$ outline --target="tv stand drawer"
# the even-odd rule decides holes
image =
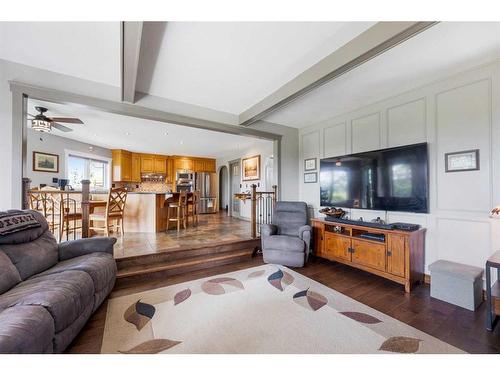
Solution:
[[[352,244],[351,248],[352,256],[352,262],[358,264],[373,268],[378,270],[385,271],[386,269],[386,248],[385,244],[376,244],[372,242],[364,241],[362,240],[352,239]]]

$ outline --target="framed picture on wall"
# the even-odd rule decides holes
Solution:
[[[46,153],[43,152],[33,151],[33,171],[59,173],[59,155]]]
[[[445,172],[452,172],[471,171],[480,169],[479,162],[479,149],[463,151],[458,152],[446,153],[445,156]]]
[[[260,154],[255,156],[248,157],[242,159],[242,180],[245,181],[260,180]]]
[[[315,158],[304,159],[304,170],[307,171],[312,171],[317,169],[317,162],[316,164],[317,159]]]
[[[304,183],[317,183],[317,172],[307,172],[309,173],[304,173]]]

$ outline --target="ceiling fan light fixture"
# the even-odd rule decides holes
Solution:
[[[51,131],[51,125],[49,121],[46,121],[42,119],[38,119],[36,118],[31,120],[31,128],[36,131],[43,132],[47,132],[47,133]]]

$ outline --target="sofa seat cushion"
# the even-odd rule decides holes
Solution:
[[[4,354],[13,353],[51,353],[53,350],[53,339],[55,334],[54,323],[51,315],[44,307],[38,306],[15,306],[7,309],[0,312],[0,353]]]
[[[84,311],[89,305],[93,305],[94,299],[94,287],[92,279],[86,272],[75,270],[69,270],[60,273],[33,278],[20,283],[17,286],[0,296],[0,309],[16,306],[42,306],[49,312],[53,319],[56,333],[66,328],[76,320]]]
[[[110,283],[112,283],[116,276],[116,263],[112,255],[107,253],[93,253],[81,256],[62,261],[53,267],[40,274],[33,276],[32,279],[56,274],[70,270],[77,270],[85,272],[91,277],[94,285],[94,293],[97,293],[108,287]]]
[[[293,252],[304,252],[305,246],[304,241],[299,238],[294,236],[280,235],[274,235],[263,238],[264,244],[265,249],[274,250],[288,251]]]

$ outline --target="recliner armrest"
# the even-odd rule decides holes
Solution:
[[[307,225],[305,225],[299,228],[299,238],[304,239],[304,236],[305,232],[309,232],[309,236],[312,229],[311,226]]]
[[[84,255],[97,252],[104,252],[113,255],[113,247],[117,240],[116,238],[110,237],[98,237],[94,238],[87,238],[70,241],[59,244],[59,261],[65,260]]]
[[[276,234],[278,229],[276,225],[270,224],[262,224],[261,227],[261,235],[262,237],[274,235]]]

